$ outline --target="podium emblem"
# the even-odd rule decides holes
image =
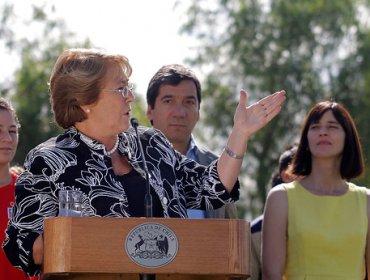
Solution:
[[[148,268],[156,268],[164,266],[171,262],[176,257],[178,249],[178,241],[174,232],[165,225],[158,223],[143,223],[132,229],[128,234],[126,238],[125,245],[126,253],[132,261],[141,266]]]

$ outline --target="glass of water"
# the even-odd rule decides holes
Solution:
[[[78,190],[60,190],[59,193],[59,216],[64,217],[68,216],[71,217],[81,217],[82,215],[82,192]]]

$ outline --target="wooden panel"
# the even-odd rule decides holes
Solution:
[[[84,273],[82,274],[74,273],[76,274],[60,275],[50,275],[43,280],[90,280],[94,279],[101,280],[140,280],[140,276],[137,274],[95,274],[93,275]],[[155,274],[155,280],[228,280],[232,277],[223,275],[212,275],[214,276],[206,275],[192,275],[170,274]],[[232,278],[232,280],[245,279],[248,277],[246,276],[237,276]]]
[[[211,219],[189,219],[127,218],[96,218],[58,217],[45,219],[45,229],[44,274],[70,273],[68,280],[77,273],[82,277],[84,273],[105,275],[112,274],[118,274],[112,277],[120,277],[119,274],[132,274],[136,276],[140,273],[152,273],[158,275],[196,275],[210,275],[222,277],[237,276],[245,276],[250,274],[250,236],[249,223],[243,220]],[[172,230],[176,235],[179,243],[177,256],[168,264],[158,268],[145,268],[132,261],[127,255],[125,249],[125,243],[126,237],[133,228],[146,222],[162,224]]]

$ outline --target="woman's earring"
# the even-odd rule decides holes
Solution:
[[[90,109],[88,107],[85,111],[86,113],[90,113]]]

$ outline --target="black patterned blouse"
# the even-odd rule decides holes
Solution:
[[[58,193],[60,189],[78,189],[84,193],[83,204],[84,215],[100,217],[131,217],[129,202],[122,183],[122,178],[118,178],[113,171],[111,159],[107,154],[104,145],[90,138],[71,127],[62,134],[41,144],[29,152],[24,165],[25,171],[16,182],[16,200],[13,211],[13,216],[8,226],[3,247],[12,264],[31,275],[40,274],[40,266],[35,265],[32,260],[32,245],[39,234],[43,232],[44,218],[58,216]],[[160,199],[157,205],[161,205],[164,217],[187,218],[187,208],[210,209],[216,209],[239,198],[239,183],[237,182],[232,192],[228,193],[221,182],[217,170],[217,159],[208,166],[202,166],[176,152],[168,140],[157,130],[151,128],[139,127],[139,133],[148,166],[151,191]],[[145,179],[145,173],[135,131],[131,128],[119,135],[120,140],[118,149],[121,154],[125,155],[135,171]]]

